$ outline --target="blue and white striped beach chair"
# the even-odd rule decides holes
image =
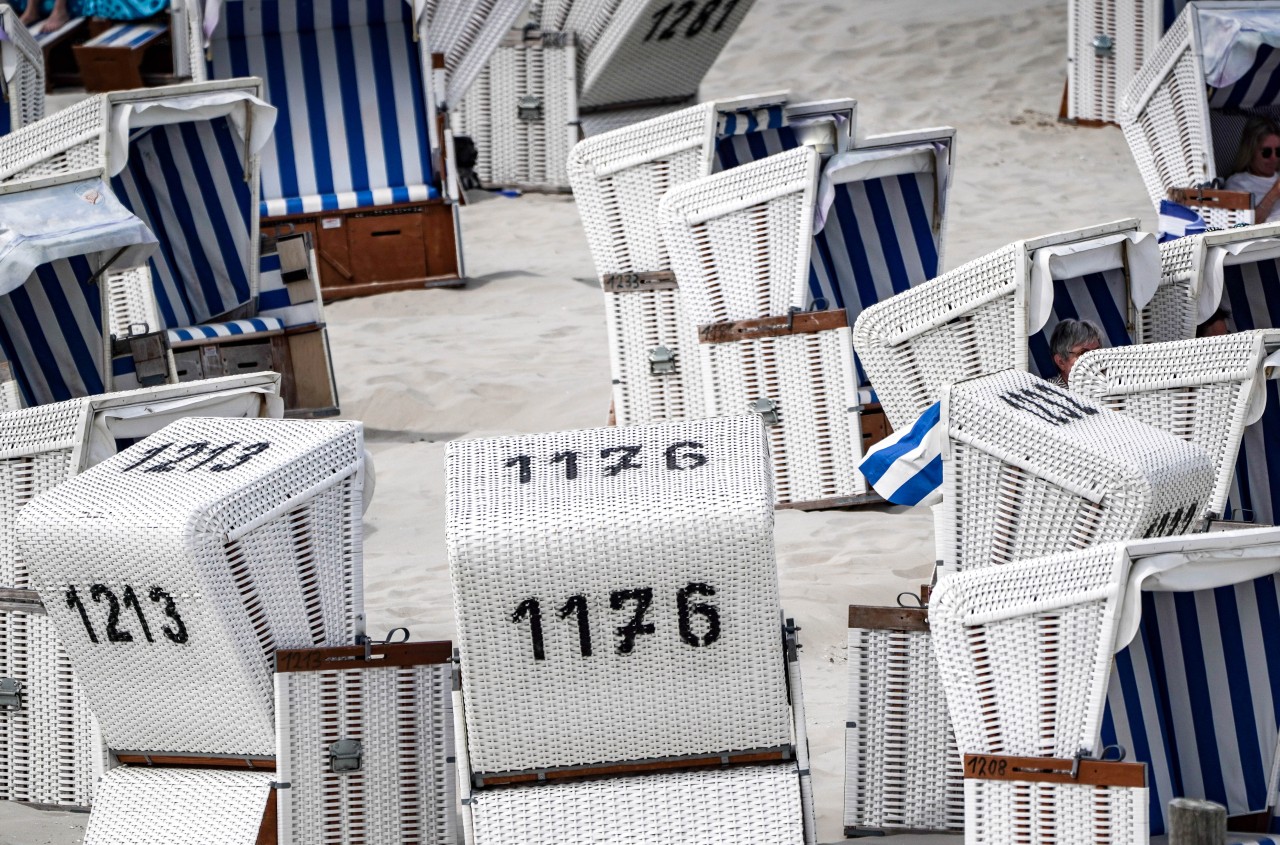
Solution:
[[[1251,198],[1245,192],[1187,190],[1231,174],[1245,124],[1251,114],[1272,115],[1280,104],[1280,87],[1276,84],[1280,53],[1271,45],[1280,33],[1280,2],[1261,0],[1257,2],[1188,2],[1129,84],[1120,101],[1119,120],[1154,207],[1177,191],[1176,200],[1196,210],[1210,226],[1221,227],[1254,222]]]
[[[1107,346],[1185,337],[1181,313],[1174,328],[1162,323],[1163,309],[1153,317],[1149,312],[1163,282],[1155,236],[1138,231],[1138,221],[1130,219],[1016,242],[866,309],[854,326],[854,340],[860,361],[892,424],[905,427],[939,399],[944,385],[1010,368],[1025,369],[1047,376],[1057,374],[1048,353],[1048,340],[1057,322],[1066,317],[1093,319],[1103,329]]]
[[[286,398],[295,373],[312,370],[331,375],[318,300],[309,319],[292,311],[288,325],[258,300],[260,271],[257,201],[257,151],[269,136],[275,111],[259,99],[257,80],[203,83],[100,95],[0,140],[0,181],[5,184],[14,224],[34,228],[26,243],[55,245],[24,259],[22,250],[5,254],[15,280],[0,302],[0,341],[28,404],[42,404],[131,386],[137,363],[113,348],[131,336],[171,330],[174,344],[199,335],[235,335],[240,342],[286,334],[288,347],[309,359],[296,368],[281,355],[268,367],[227,367],[235,374],[271,367],[284,373]],[[63,221],[83,218],[88,207],[111,213],[116,240],[102,241],[98,230],[83,226],[67,230]],[[320,406],[289,405],[292,410],[332,411],[336,398]],[[156,374],[161,381],[177,376],[166,359]],[[71,202],[71,212],[53,214]],[[64,206],[47,205],[61,196]],[[121,256],[114,249],[133,247]]]
[[[210,30],[208,76],[217,80],[256,75],[264,81],[264,97],[280,110],[273,139],[262,151],[261,206],[264,232],[310,232],[319,254],[322,290],[327,298],[464,283],[455,207],[450,192],[445,140],[439,131],[425,6],[400,0],[271,0],[263,3],[229,0],[215,6],[218,19],[204,18]]]

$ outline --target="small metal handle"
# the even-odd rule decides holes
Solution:
[[[648,357],[651,375],[667,375],[676,373],[675,352],[664,346],[659,346],[650,350]]]
[[[1099,33],[1092,39],[1091,44],[1094,49],[1096,57],[1111,57],[1114,53],[1114,41],[1111,36],[1104,33]]]
[[[531,95],[527,95],[522,97],[518,100],[517,107],[517,115],[520,120],[525,121],[540,121],[543,117],[543,101],[541,97]]]
[[[359,740],[351,739],[341,739],[329,745],[329,763],[331,772],[340,774],[356,772],[362,770],[362,744]]]
[[[22,709],[22,694],[24,687],[17,679],[6,677],[0,677],[0,711],[16,711]]]
[[[762,398],[751,402],[750,410],[760,416],[764,425],[769,426],[779,425],[780,421],[780,415],[777,404],[774,400],[766,398]]]

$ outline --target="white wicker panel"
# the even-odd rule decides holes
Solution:
[[[1155,47],[1160,35],[1161,6],[1152,0],[1139,0],[1127,3],[1114,0],[1071,0],[1069,12],[1071,26],[1068,62],[1068,118],[1115,122],[1119,96],[1139,70],[1146,55]],[[1095,50],[1094,41],[1097,36],[1109,37],[1113,47],[1109,50]]]
[[[358,665],[349,668],[276,674],[279,779],[292,785],[280,793],[281,843],[301,845],[374,845],[411,842],[426,845],[455,844],[455,766],[453,762],[452,664],[446,663],[407,666]],[[350,773],[333,773],[329,763],[329,745],[341,739],[355,739],[362,743],[362,770]]]
[[[131,329],[138,329],[140,333],[159,330],[165,326],[159,319],[155,295],[152,288],[152,273],[149,264],[116,272],[110,271],[104,274],[107,291],[107,305],[108,309],[107,330],[112,336],[123,337],[131,333]]]
[[[702,343],[698,347],[704,363],[708,414],[712,416],[750,412],[754,401],[767,398],[775,403],[780,422],[766,427],[773,474],[775,500],[778,504],[811,502],[866,493],[865,480],[857,470],[861,457],[861,430],[849,329],[842,328],[819,332],[724,343]]]
[[[444,54],[448,80],[445,102],[450,104],[462,101],[474,80],[485,65],[500,41],[528,5],[527,0],[440,0],[428,18],[428,26],[432,52]]]
[[[498,61],[496,52],[473,81],[464,100],[454,105],[450,112],[451,126],[455,136],[463,135],[471,138],[475,145],[477,158],[474,172],[483,185],[491,184],[493,180],[493,135],[492,102],[493,67]]]
[[[717,771],[651,775],[477,791],[471,805],[475,823],[475,842],[484,845],[595,845],[608,842],[634,842],[649,845],[682,845],[686,843],[742,843],[746,845],[798,845],[804,841],[800,808],[799,781],[794,763],[767,767],[745,767]]]
[[[6,413],[12,411],[21,409],[25,407],[17,380],[10,378],[0,382],[0,412]]]
[[[759,419],[739,417],[654,426],[604,429],[450,443],[448,451],[448,540],[460,650],[471,769],[485,773],[783,746],[791,742],[779,630],[778,591],[772,537],[772,501]]]
[[[0,138],[0,183],[22,182],[104,166],[104,146],[101,139],[106,130],[106,109],[105,95],[95,95],[10,134]]]
[[[614,379],[613,394],[615,418],[619,426],[698,418],[706,415],[704,379],[699,358],[697,328],[689,319],[678,290],[656,290],[628,293],[604,293]],[[650,369],[650,351],[661,345],[674,353],[676,372],[655,374]]]
[[[124,767],[107,772],[100,785],[98,798],[86,830],[83,845],[256,845],[275,773]]]
[[[13,77],[7,81],[5,95],[10,113],[10,124],[11,130],[20,128],[45,117],[45,77],[43,52],[25,25],[21,23],[19,12],[10,5],[0,9],[0,29],[3,29],[5,43],[1,49],[14,52],[13,59],[16,66]]]
[[[1253,394],[1266,378],[1261,366],[1266,355],[1263,340],[1268,336],[1279,338],[1274,332],[1254,331],[1198,339],[1097,350],[1082,357],[1071,370],[1071,391],[1089,397],[1104,407],[1125,414],[1199,446],[1212,459],[1215,469],[1214,489],[1206,510],[1223,515]]]
[[[655,105],[627,108],[612,108],[580,115],[582,135],[588,138],[645,121],[665,116],[674,112],[696,105],[696,97],[687,100]]]
[[[0,611],[0,677],[14,679],[22,685],[22,707],[16,711],[0,710],[0,799],[46,805],[88,807],[93,797],[96,773],[106,767],[106,750],[96,732],[85,697],[75,679],[69,657],[57,643],[51,623],[44,614],[16,611]]]
[[[845,747],[845,828],[891,832],[911,830],[962,830],[964,821],[963,768],[951,725],[929,631],[850,628],[848,644],[849,681]]]
[[[815,150],[803,147],[695,180],[668,192],[659,205],[672,266],[694,321],[699,325],[787,314],[790,308],[806,309],[809,303],[808,273],[819,159]]]
[[[569,25],[580,33],[582,41],[582,84],[581,105],[585,107],[696,96],[701,81],[755,0],[743,0],[728,4],[712,0],[701,0],[695,4],[667,7],[665,0],[626,3],[610,0],[614,8],[579,30],[573,21],[580,6],[589,5],[582,0],[571,11]]]
[[[1148,841],[1148,789],[1142,788],[1110,787],[1017,781],[992,781],[966,779],[964,784],[966,808],[965,845],[1004,845],[1015,842],[1031,845],[1093,845],[1100,842],[1121,845],[1145,845]]]
[[[943,400],[943,423],[949,440],[943,454],[943,501],[935,527],[938,534],[938,552],[944,565],[960,568],[980,567],[1123,539],[1184,533],[1195,529],[1210,500],[1214,481],[1214,463],[1202,449],[1149,425],[1105,409],[1027,373],[1011,370],[953,385]]]
[[[15,537],[62,641],[71,654],[110,748],[126,750],[258,755],[275,753],[269,660],[275,649],[350,643],[362,612],[361,536],[362,432],[359,423],[185,418],[29,503],[19,516]],[[121,602],[113,629],[111,614],[116,599]]]

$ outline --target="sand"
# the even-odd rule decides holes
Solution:
[[[603,304],[575,206],[568,196],[497,197],[462,209],[468,288],[391,294],[327,306],[331,342],[344,416],[362,420],[378,471],[376,496],[366,518],[366,603],[371,634],[406,625],[416,639],[450,638],[454,632],[444,539],[443,444],[451,438],[587,427],[606,423],[610,384]],[[1119,129],[1077,129],[1055,121],[1065,74],[1067,4],[1061,0],[1025,0],[1013,13],[999,0],[949,0],[937,3],[872,0],[759,0],[702,85],[704,99],[786,88],[803,98],[857,97],[859,135],[951,124],[959,131],[943,266],[951,268],[1017,239],[1131,216],[1153,227],[1154,215]],[[803,667],[820,841],[840,840],[842,827],[846,609],[849,603],[884,604],[929,578],[934,556],[930,515],[925,511],[883,507],[841,512],[780,512],[775,523],[783,605],[802,627]],[[78,841],[86,816],[0,805],[0,845],[67,845]]]

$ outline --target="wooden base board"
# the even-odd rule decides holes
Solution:
[[[806,511],[825,510],[872,505],[885,504],[885,500],[874,492],[858,495],[837,497],[801,502],[791,502],[775,504],[775,510],[781,510],[792,509]]]

